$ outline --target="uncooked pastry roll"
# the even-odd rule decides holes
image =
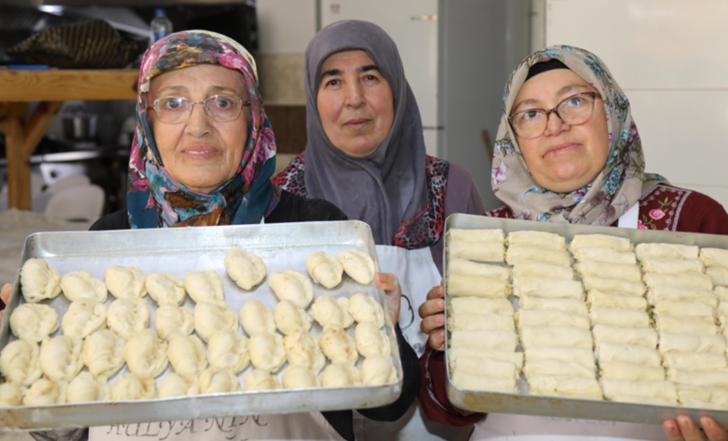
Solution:
[[[316,321],[323,327],[331,324],[335,324],[345,328],[353,324],[354,320],[348,311],[349,307],[349,299],[345,297],[334,298],[327,295],[316,297],[316,299],[311,308],[311,314]]]
[[[355,331],[355,335],[356,347],[359,353],[364,357],[368,357],[374,354],[379,354],[385,357],[389,357],[391,350],[389,339],[385,333],[376,324],[369,322],[366,322],[357,324]]]
[[[159,339],[152,329],[145,329],[137,334],[125,344],[124,357],[129,371],[137,375],[141,378],[155,378],[162,374],[167,367],[169,362],[167,356],[167,342]]]
[[[657,316],[656,327],[660,333],[699,335],[713,335],[717,333],[717,328],[713,320],[705,317],[687,317],[679,318],[667,315],[663,316]]]
[[[61,279],[61,288],[65,296],[71,301],[81,298],[89,298],[97,300],[100,303],[104,303],[107,299],[108,295],[107,288],[104,282],[91,276],[87,271],[75,271],[65,274]]]
[[[465,390],[473,390],[517,394],[518,388],[514,380],[510,379],[496,378],[491,377],[480,374],[476,375],[464,372],[454,371],[452,374],[452,382],[457,388]]]
[[[41,258],[31,258],[25,261],[21,269],[20,278],[23,295],[27,303],[35,303],[45,299],[52,299],[58,296],[61,292],[61,278],[58,270],[49,267],[46,261]]]
[[[647,310],[647,300],[643,297],[626,295],[616,292],[604,292],[597,290],[591,290],[587,295],[587,301],[591,306],[593,308],[602,308],[629,309],[643,311]]]
[[[167,357],[175,372],[187,378],[196,378],[206,368],[208,364],[205,347],[204,343],[196,336],[179,333],[174,333],[169,339],[167,350]]]
[[[456,348],[490,349],[504,351],[514,352],[517,344],[517,337],[515,332],[511,331],[488,330],[486,331],[456,331],[452,332],[450,341],[451,347]]]
[[[550,375],[556,376],[561,375],[576,378],[596,378],[595,368],[586,366],[585,365],[568,361],[550,359],[536,360],[527,360],[523,370],[527,377]]]
[[[699,259],[666,259],[648,258],[641,261],[642,268],[647,273],[676,274],[674,273],[689,272],[704,273],[705,269],[703,262]]]
[[[209,367],[200,374],[198,384],[200,394],[207,394],[233,392],[241,391],[241,389],[238,377],[229,370],[216,367]]]
[[[685,404],[684,399],[698,400],[704,402],[708,402],[720,404],[725,408],[728,403],[728,388],[712,386],[708,387],[681,385],[677,384],[676,387],[681,402]]]
[[[530,296],[521,296],[519,299],[519,308],[529,310],[543,309],[564,311],[576,315],[587,316],[587,310],[585,302],[579,299],[545,298]],[[457,299],[452,299],[453,301]]]
[[[672,286],[664,285],[654,287],[649,289],[646,298],[650,304],[655,304],[664,301],[688,301],[704,303],[715,308],[718,304],[718,297],[712,290],[700,289],[678,286]]]
[[[591,276],[584,276],[582,279],[586,291],[597,290],[604,292],[610,292],[614,291],[635,296],[643,296],[646,290],[645,285],[640,281],[633,281],[618,279],[614,279]],[[649,274],[645,276],[646,278]]]
[[[533,346],[551,345],[591,349],[593,346],[592,334],[589,330],[570,327],[552,327],[548,328],[532,327],[522,327],[520,333],[522,346],[527,350]],[[454,343],[454,332],[453,334],[453,345]],[[513,350],[516,349],[514,344]]]
[[[365,251],[344,251],[339,254],[338,259],[343,266],[345,273],[357,282],[363,285],[368,285],[372,283],[374,274],[376,270],[374,262],[370,256]]]
[[[728,267],[728,250],[721,249],[715,248],[702,248],[699,253],[699,257],[704,263],[706,267]]]
[[[354,366],[350,364],[332,363],[324,369],[320,376],[320,382],[323,387],[340,387],[361,386],[361,372]]]
[[[726,339],[721,335],[691,335],[683,334],[661,333],[659,351],[663,353],[674,351],[679,352],[713,353],[718,354],[724,354],[726,349]]]
[[[600,382],[603,389],[604,395],[607,399],[612,399],[617,395],[639,396],[651,398],[659,398],[676,401],[678,397],[674,384],[669,381],[639,381],[617,380],[601,380]]]
[[[447,231],[446,236],[447,241],[461,241],[472,242],[476,241],[483,242],[499,242],[503,243],[505,239],[505,235],[502,229],[460,229],[452,228]]]
[[[583,260],[575,264],[575,268],[582,277],[587,276],[595,276],[605,278],[615,278],[638,282],[642,281],[642,271],[638,265],[629,265],[595,261]]]
[[[199,394],[198,378],[185,378],[178,374],[173,372],[165,376],[160,385],[159,390],[159,397],[163,398],[181,396],[190,396]]]
[[[630,362],[648,366],[655,366],[659,367],[661,364],[661,357],[659,352],[655,349],[637,345],[631,345],[607,342],[596,345],[595,351],[595,355],[600,362]]]
[[[123,357],[126,341],[108,329],[102,329],[95,332],[86,338],[83,345],[82,355],[84,364],[88,367],[90,373],[95,376],[101,376],[110,377],[116,373],[124,364],[124,359]]]
[[[663,355],[663,365],[668,368],[683,370],[715,370],[724,369],[728,366],[726,361],[726,357],[722,354],[706,353],[696,353],[668,352]]]
[[[307,331],[311,329],[312,317],[309,316],[304,309],[298,307],[288,300],[284,300],[277,303],[273,309],[273,315],[276,326],[281,333],[287,335],[297,329],[301,329]]]
[[[118,335],[128,341],[137,333],[147,328],[150,320],[150,313],[148,304],[145,299],[137,298],[128,298],[124,299],[117,299],[110,305],[107,311],[107,326]]]
[[[249,353],[251,362],[256,369],[260,369],[269,372],[277,372],[286,360],[286,355],[282,336],[273,332],[262,332],[251,336],[248,346]]]
[[[74,337],[85,338],[92,333],[106,326],[107,307],[93,299],[81,298],[72,302],[69,307],[62,320],[62,327],[64,335]]]
[[[67,382],[74,378],[84,366],[81,355],[83,343],[81,338],[65,336],[60,336],[52,338],[46,338],[41,344],[39,359],[40,368],[49,379],[59,382]]]
[[[291,365],[283,372],[282,379],[282,384],[284,388],[288,389],[311,388],[320,386],[318,380],[312,371],[307,367],[303,365]]]
[[[145,287],[152,299],[159,305],[166,303],[173,303],[179,305],[183,303],[186,297],[186,293],[184,283],[180,278],[173,274],[169,273],[150,273],[146,278]]]
[[[153,378],[141,378],[131,372],[118,378],[111,387],[111,401],[150,399],[155,398],[157,393],[156,384]]]
[[[271,375],[268,371],[257,369],[246,372],[243,379],[245,391],[249,391],[281,389],[281,386],[276,376]]]
[[[502,266],[473,262],[465,259],[457,258],[452,258],[447,261],[447,275],[457,274],[486,277],[506,281],[510,279],[510,272],[508,268]]]
[[[628,328],[646,328],[650,326],[650,319],[648,314],[644,311],[626,309],[604,308],[600,308],[592,306],[590,313],[591,322],[594,326],[598,324]]]
[[[446,244],[448,259],[461,259],[480,262],[504,262],[505,248],[503,242],[499,241],[473,241],[451,240]]]
[[[622,252],[633,251],[633,246],[631,242],[628,238],[599,234],[584,234],[582,235],[575,235],[570,244],[570,250],[573,252],[582,248],[589,247],[595,247],[610,248]]]
[[[598,324],[593,327],[592,332],[594,336],[594,340],[597,346],[603,343],[617,343],[631,345],[639,345],[654,349],[657,347],[657,341],[658,337],[656,332],[651,328],[625,328]]]
[[[706,274],[712,278],[714,285],[719,286],[728,286],[728,268],[724,267],[719,267],[715,266],[713,267],[708,267],[706,270]]]
[[[146,277],[138,267],[134,266],[125,267],[123,266],[112,266],[107,269],[105,273],[105,281],[107,290],[117,298],[128,298],[133,297],[140,298],[147,295],[147,290],[145,285]]]
[[[661,258],[684,259],[697,259],[699,255],[699,247],[686,245],[661,243],[643,243],[636,246],[635,251],[637,258],[641,261],[648,258]]]
[[[270,274],[269,279],[269,284],[279,300],[289,300],[297,306],[305,310],[313,299],[313,287],[310,280],[303,274],[294,270],[286,270],[284,271],[275,271]]]
[[[71,403],[82,402],[105,401],[109,400],[111,395],[110,388],[106,377],[94,377],[89,372],[83,371],[69,383],[67,390],[67,402]]]
[[[18,406],[22,404],[23,398],[27,390],[27,388],[16,383],[11,382],[0,384],[0,408]]]
[[[384,312],[380,303],[374,298],[362,293],[356,293],[349,300],[349,304],[348,311],[353,318],[359,323],[369,322],[373,323],[378,327],[384,326]]]
[[[481,356],[467,356],[462,355],[449,358],[450,368],[453,371],[462,372],[477,375],[487,372],[487,375],[492,378],[504,378],[516,381],[519,376],[519,371],[517,366],[513,362],[491,359]]]
[[[634,252],[624,252],[615,250],[611,248],[599,247],[585,247],[579,249],[574,252],[574,258],[578,261],[600,261],[619,264],[635,265],[637,262]]]
[[[276,325],[273,311],[258,300],[250,300],[243,305],[240,311],[241,323],[244,330],[250,336],[260,333],[267,332],[275,332],[276,328]]]
[[[558,327],[565,326],[589,330],[591,327],[589,318],[585,316],[575,315],[567,312],[555,310],[529,310],[525,309],[517,311],[518,328],[529,327]]]
[[[721,302],[728,302],[728,287],[718,286],[717,285],[714,289],[714,293],[717,295]]]
[[[560,298],[570,298],[582,300],[584,292],[581,282],[570,280],[530,277],[522,277],[514,280],[513,285],[513,294],[517,296],[526,296],[531,295],[539,297]]]
[[[709,275],[688,272],[673,274],[654,274],[648,273],[644,275],[644,282],[650,289],[658,286],[678,286],[709,290],[713,290],[713,280]]]
[[[521,278],[525,276],[530,277],[542,277],[555,279],[574,280],[575,276],[573,269],[569,267],[538,262],[531,262],[525,261],[516,264],[513,268],[512,273],[513,279]]]
[[[336,324],[329,324],[324,327],[320,337],[319,345],[323,353],[334,363],[344,363],[355,364],[359,356],[354,338],[348,335],[342,327]]]
[[[260,283],[265,279],[267,272],[266,266],[262,259],[256,254],[242,250],[238,247],[232,247],[224,259],[224,265],[227,273],[235,282],[239,287],[246,290],[250,290]]]
[[[704,317],[714,321],[716,317],[716,310],[711,306],[704,303],[685,301],[671,301],[667,300],[656,303],[654,311],[657,316],[669,315],[676,317]]]
[[[517,265],[521,263],[530,261],[535,262],[540,262],[567,267],[570,267],[572,262],[571,257],[565,250],[554,250],[541,247],[518,244],[509,246],[506,255],[506,260],[509,265]]]
[[[10,327],[13,334],[20,339],[32,341],[37,343],[41,341],[57,330],[59,325],[57,312],[52,308],[43,304],[26,303],[17,306],[10,316]]]
[[[504,298],[492,299],[488,298],[468,297],[448,298],[448,314],[455,314],[469,313],[476,314],[513,314],[514,310],[511,302]]]
[[[238,315],[226,303],[218,304],[207,302],[198,302],[194,309],[194,315],[195,329],[199,337],[204,341],[207,341],[217,332],[224,329],[238,330]]]
[[[665,380],[665,374],[664,369],[660,366],[647,366],[629,362],[619,361],[600,361],[600,378],[610,380],[650,381],[658,381]]]
[[[565,347],[546,345],[541,346],[537,345],[528,348],[525,353],[526,360],[530,363],[542,360],[556,360],[576,363],[589,368],[595,372],[595,364],[594,355],[591,349],[570,347]]]
[[[236,374],[244,370],[250,364],[250,357],[248,351],[249,340],[244,336],[231,329],[224,329],[213,335],[208,342],[209,362],[211,366],[228,369]]]
[[[66,392],[68,383],[64,381],[57,382],[44,378],[40,378],[32,384],[26,393],[23,399],[23,405],[30,406],[34,406],[66,403]]]
[[[447,327],[449,331],[472,330],[515,330],[514,317],[510,314],[506,315],[494,314],[478,314],[460,313],[458,314],[452,314],[448,316],[448,320]]]
[[[21,340],[16,340],[9,343],[5,346],[0,354],[0,371],[5,378],[12,382],[28,386],[38,379],[42,374],[39,363],[39,348],[37,343],[31,341]]]
[[[190,308],[176,305],[178,304],[166,302],[159,305],[159,307],[156,312],[155,321],[155,328],[160,338],[167,340],[172,333],[176,332],[180,332],[186,335],[191,334],[195,326],[194,316],[193,312]]]
[[[285,337],[283,343],[288,363],[292,365],[303,365],[312,370],[313,374],[318,374],[326,363],[326,359],[320,348],[318,339],[309,332],[297,329]]]
[[[509,246],[516,245],[525,245],[536,246],[556,250],[566,250],[566,243],[565,238],[557,234],[553,233],[537,231],[513,231],[509,233],[507,238]]]
[[[507,281],[489,278],[481,276],[464,275],[460,274],[451,274],[447,280],[447,292],[449,296],[472,296],[492,298],[504,298],[508,296],[510,292],[510,287]]]
[[[519,373],[523,366],[524,356],[524,352],[509,352],[494,350],[489,350],[466,348],[449,348],[447,353],[448,361],[451,363],[455,362],[463,357],[473,359],[485,359],[506,362],[514,365]],[[478,372],[482,374],[482,370]]]
[[[534,395],[551,396],[573,398],[580,398],[598,400],[603,400],[602,391],[596,379],[592,378],[575,378],[564,376],[531,376],[527,378],[529,386],[529,394]]]
[[[329,289],[336,287],[342,280],[344,268],[336,256],[328,255],[323,251],[317,251],[308,256],[305,261],[307,270],[313,281]]]
[[[398,376],[396,370],[389,361],[389,359],[380,354],[372,354],[366,358],[362,364],[361,372],[362,382],[364,386],[374,386],[387,384],[391,384],[397,382]]]
[[[224,282],[214,270],[200,270],[198,271],[192,271],[187,273],[184,278],[184,288],[195,303],[206,302],[219,303],[224,301]]]

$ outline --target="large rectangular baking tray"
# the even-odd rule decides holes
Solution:
[[[311,252],[320,250],[336,255],[343,250],[359,250],[367,252],[376,262],[376,251],[370,227],[365,223],[357,221],[343,221],[234,226],[112,231],[37,233],[27,237],[20,264],[31,257],[42,257],[62,275],[69,271],[84,270],[103,281],[105,269],[112,265],[136,265],[146,274],[153,272],[170,272],[182,278],[187,271],[198,269],[214,269],[224,281],[226,301],[237,313],[245,301],[257,299],[271,308],[277,301],[266,280],[252,292],[244,292],[226,275],[223,263],[226,254],[233,245],[260,255],[267,265],[268,273],[275,270],[293,269],[306,274],[305,259]],[[390,338],[393,364],[397,370],[399,381],[390,385],[340,388],[291,389],[229,393],[147,400],[45,405],[0,408],[0,428],[7,430],[29,430],[83,427],[134,422],[181,420],[200,418],[350,409],[383,406],[396,400],[401,393],[403,376],[397,343],[390,316],[385,312],[385,332]],[[383,292],[373,285],[361,286],[345,275],[342,284],[330,291],[314,283],[314,295],[350,296],[358,292],[373,296],[388,311]],[[8,315],[23,301],[18,274],[6,310]],[[59,322],[69,303],[64,295],[50,301],[44,301],[59,312]],[[9,320],[3,320],[0,330],[0,349],[14,338],[9,329]],[[149,326],[153,330],[156,304],[147,296],[153,316]],[[311,331],[317,336],[321,329],[315,321]],[[183,305],[193,308],[194,304],[188,295]],[[110,382],[127,371],[126,365]],[[172,370],[171,365],[156,383]],[[115,299],[110,294],[107,306]],[[354,326],[347,330],[352,335]]]
[[[522,374],[519,383],[521,395],[457,389],[451,380],[449,364],[446,363],[447,380],[446,387],[448,397],[453,404],[463,409],[478,412],[490,412],[548,416],[655,424],[660,424],[667,419],[673,419],[679,415],[689,415],[697,421],[698,417],[706,415],[712,417],[723,427],[728,426],[728,411],[636,404],[615,402],[526,395],[528,386]],[[506,234],[512,231],[526,230],[552,232],[564,236],[568,243],[576,234],[605,234],[629,238],[635,245],[647,242],[661,242],[728,249],[728,236],[695,233],[673,232],[580,225],[527,221],[457,214],[448,217],[445,226],[446,231],[451,228],[474,229],[503,229]],[[444,255],[445,274],[447,274],[447,259]],[[446,350],[449,345],[449,331],[447,333]]]

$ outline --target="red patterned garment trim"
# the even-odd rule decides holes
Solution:
[[[505,205],[500,207],[492,210],[486,211],[483,215],[488,217],[505,218],[512,218],[514,217],[510,208]]]
[[[649,229],[671,231],[677,231],[679,221],[686,201],[693,193],[691,190],[669,186],[661,184],[655,187],[646,194],[641,197],[640,204],[638,226],[639,229]]]
[[[298,154],[284,170],[272,179],[273,184],[291,193],[307,197],[307,193],[304,180],[304,157]]]

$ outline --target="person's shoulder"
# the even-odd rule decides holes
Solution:
[[[317,199],[309,199],[283,190],[278,204],[274,210],[266,218],[266,223],[296,222],[338,220],[346,220],[347,216],[337,207],[333,204],[325,200]]]
[[[728,234],[728,214],[724,208],[719,202],[707,195],[693,190],[679,187],[665,183],[660,183],[644,195],[640,201],[640,221],[645,227],[672,231],[695,232],[714,234]]]
[[[277,175],[271,179],[273,184],[280,187],[285,190],[293,191],[296,186],[296,183],[302,180],[305,166],[305,161],[302,154],[296,157]]]
[[[130,228],[128,214],[126,210],[120,210],[101,217],[90,227],[90,230],[117,230],[128,229]]]

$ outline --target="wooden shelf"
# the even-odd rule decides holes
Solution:
[[[0,70],[0,102],[66,101],[71,100],[133,100],[137,98],[136,87],[139,73],[135,70],[71,70],[51,69],[49,70]]]

